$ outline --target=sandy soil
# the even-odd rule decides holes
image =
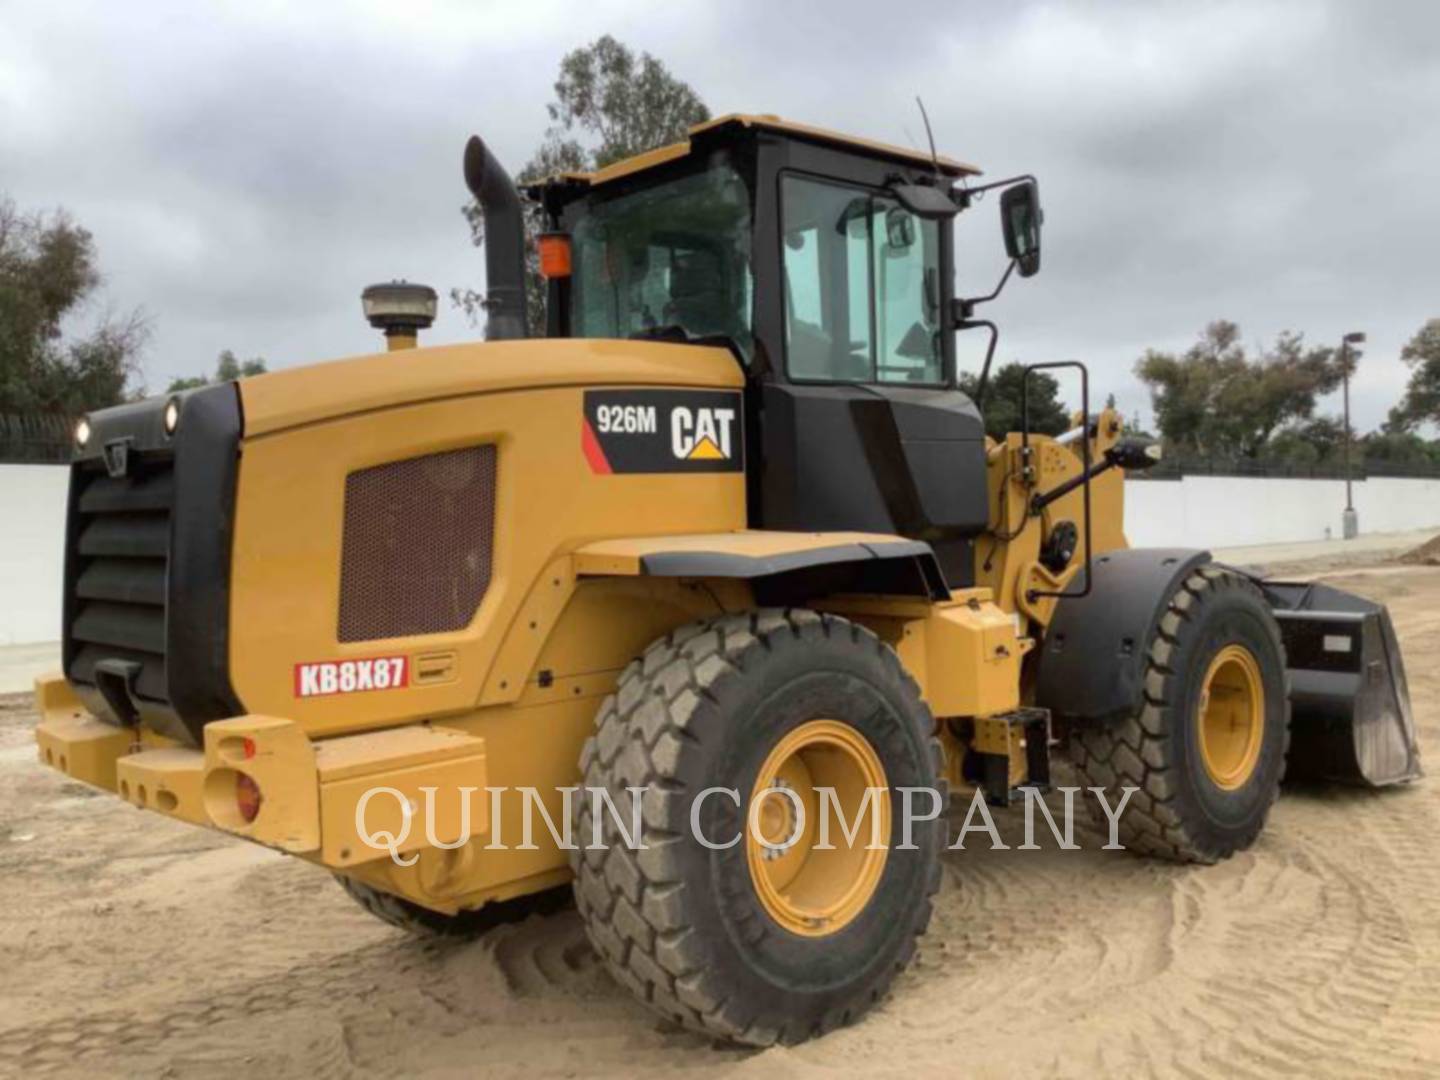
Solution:
[[[1434,1076],[1440,1071],[1440,782],[1382,792],[1319,789],[1287,792],[1257,847],[1216,868],[1183,868],[1093,849],[951,853],[934,921],[916,962],[881,1008],[852,1028],[800,1047],[756,1053],[722,1049],[664,1025],[631,1001],[600,969],[572,913],[532,921],[462,946],[421,943],[371,920],[313,866],[127,808],[34,764],[27,700],[0,698],[0,1074],[290,1077],[376,1075],[632,1075],[641,1071],[736,1076],[973,1074],[1356,1075]],[[1417,716],[1428,747],[1440,739],[1440,568],[1386,567],[1333,575],[1335,583],[1390,603],[1406,654]],[[1020,832],[1019,813],[999,815],[1011,842]]]

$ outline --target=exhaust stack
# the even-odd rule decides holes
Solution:
[[[527,337],[525,282],[525,246],[522,207],[518,193],[510,177],[477,135],[467,141],[464,156],[464,172],[467,185],[483,209],[485,238],[487,322],[485,340],[517,339]]]

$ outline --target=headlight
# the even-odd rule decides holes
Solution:
[[[88,443],[91,436],[91,427],[87,418],[81,418],[76,425],[74,435],[77,446],[83,449]]]
[[[167,436],[173,435],[178,425],[180,414],[180,404],[178,399],[172,398],[166,404],[163,415],[164,429]]]

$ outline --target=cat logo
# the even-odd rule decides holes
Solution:
[[[671,438],[672,452],[677,459],[699,461],[721,461],[730,459],[732,452],[732,427],[737,410],[729,408],[704,408],[692,409],[682,405],[671,410]]]
[[[735,390],[653,388],[615,389],[586,389],[578,442],[585,461],[593,474],[742,473],[745,467],[743,395]]]

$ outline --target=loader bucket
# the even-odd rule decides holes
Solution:
[[[1291,778],[1333,781],[1379,787],[1413,779],[1421,775],[1417,739],[1402,659],[1391,619],[1385,606],[1320,583],[1262,582],[1285,640],[1291,690],[1291,745],[1287,775]]]

